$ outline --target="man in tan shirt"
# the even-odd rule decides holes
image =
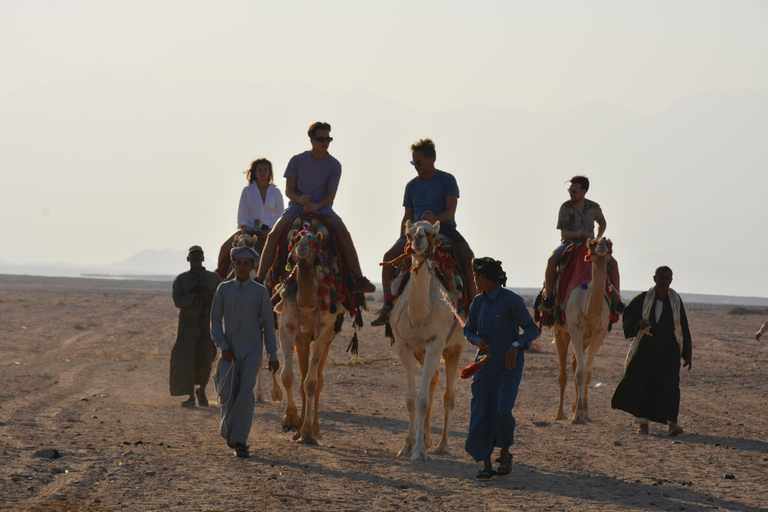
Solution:
[[[554,307],[554,290],[557,268],[563,253],[570,244],[584,241],[588,238],[595,238],[594,226],[596,222],[598,226],[597,237],[602,237],[607,227],[607,223],[599,204],[593,201],[586,199],[585,195],[589,188],[589,179],[585,176],[578,175],[571,178],[568,190],[571,199],[563,203],[559,209],[557,228],[561,233],[561,245],[552,252],[548,260],[545,275],[545,299],[539,309],[546,311],[552,311]],[[617,295],[620,291],[618,264],[612,256],[607,269]]]

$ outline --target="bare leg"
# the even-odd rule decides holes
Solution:
[[[351,235],[347,229],[342,219],[338,217],[327,217],[326,222],[331,225],[334,233],[338,238],[344,254],[344,259],[355,279],[363,276],[356,250],[353,243]]]
[[[398,239],[392,247],[388,250],[384,256],[383,261],[391,261],[399,256],[403,254],[406,242],[406,239]],[[386,296],[387,291],[395,273],[395,268],[391,265],[382,265],[382,284],[383,292]]]
[[[547,266],[545,272],[545,296],[548,298],[553,298],[557,267],[561,259],[561,255],[553,252],[550,256],[547,262]]]
[[[217,261],[217,269],[227,270],[226,269],[222,269],[229,256],[232,245],[236,236],[241,232],[238,230],[229,237],[221,246]]]
[[[456,245],[459,256],[464,273],[465,281],[465,285],[470,302],[477,294],[476,286],[472,274],[472,260],[474,257],[474,253],[466,242],[464,243],[460,243]]]
[[[295,219],[283,216],[277,221],[268,235],[264,248],[260,258],[257,274],[257,278],[262,282],[273,262],[277,246],[280,238],[290,223]]]

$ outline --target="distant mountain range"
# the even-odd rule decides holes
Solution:
[[[184,252],[172,249],[142,251],[122,261],[106,265],[77,265],[64,263],[48,264],[13,264],[0,261],[0,274],[73,277],[119,279],[130,279],[160,281],[172,281],[178,274],[187,270],[186,256]],[[684,293],[680,293],[686,303],[755,306],[768,306],[768,297],[731,296]],[[539,288],[518,287],[511,283],[510,288],[520,295],[527,296],[537,296]],[[627,300],[640,292],[624,289],[623,294]],[[206,267],[212,271],[216,269],[216,264],[210,264]]]

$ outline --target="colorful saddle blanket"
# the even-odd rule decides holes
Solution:
[[[438,279],[448,292],[458,314],[466,317],[471,299],[466,293],[465,276],[458,257],[457,251],[451,240],[443,235],[438,234],[438,243],[432,256],[432,261]],[[387,292],[386,298],[394,303],[404,288],[409,278],[411,267],[411,257],[404,257],[409,255],[409,245],[406,245],[404,254],[390,263],[398,270],[390,288]]]
[[[342,314],[346,311],[358,327],[362,325],[361,311],[367,311],[368,307],[364,294],[354,293],[354,278],[344,262],[342,249],[322,216],[318,214],[303,214],[296,219],[280,237],[274,260],[264,280],[264,285],[273,296],[273,303],[284,299],[295,303],[298,288],[292,261],[289,260],[291,245],[303,233],[315,236],[319,233],[323,236],[317,237],[315,269],[318,286],[318,295],[322,301],[321,308],[325,311]],[[274,297],[277,290],[278,296]]]

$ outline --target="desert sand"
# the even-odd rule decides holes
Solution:
[[[354,330],[348,320],[333,345],[321,400],[321,437],[319,447],[298,446],[279,426],[284,404],[268,401],[255,407],[250,459],[237,459],[218,435],[218,407],[181,409],[182,397],[168,396],[168,371],[177,318],[169,282],[128,281],[0,275],[0,510],[71,511],[409,510],[768,510],[768,343],[753,339],[764,316],[727,314],[728,307],[687,304],[694,343],[693,370],[682,372],[680,422],[686,433],[671,439],[662,425],[652,424],[650,436],[638,436],[628,414],[610,409],[610,398],[621,376],[628,343],[615,329],[596,357],[590,400],[593,422],[583,426],[550,420],[557,409],[557,359],[551,331],[545,329],[526,358],[524,375],[514,413],[517,423],[513,471],[508,478],[479,484],[473,477],[479,466],[462,450],[469,417],[470,382],[458,380],[456,405],[449,428],[452,455],[434,457],[430,463],[395,458],[406,436],[405,377],[397,356],[381,329],[367,326],[359,332],[361,365],[348,365],[345,350]],[[467,344],[462,366],[470,363],[475,351]],[[575,393],[570,382],[565,399],[570,403]],[[437,402],[434,416],[442,417],[442,399]],[[440,435],[440,422],[431,429],[435,439]]]

